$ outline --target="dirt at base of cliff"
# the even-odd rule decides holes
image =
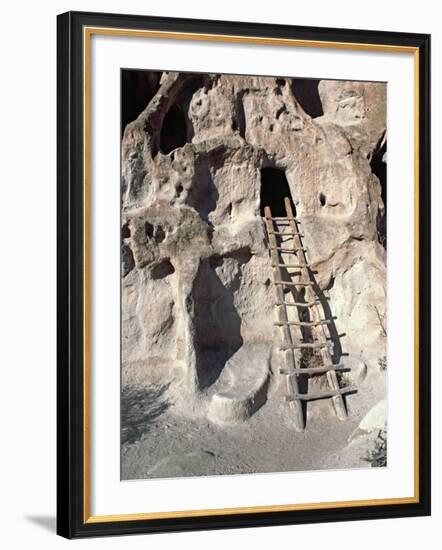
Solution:
[[[151,402],[147,415],[126,411],[126,427],[122,434],[121,461],[121,480],[199,476],[249,474],[277,472],[360,468],[371,468],[370,463],[367,459],[369,452],[373,450],[378,430],[374,428],[371,432],[350,441],[352,435],[357,429],[362,419],[385,395],[385,378],[380,377],[376,385],[367,382],[362,385],[357,393],[347,398],[348,420],[339,421],[334,413],[331,400],[310,402],[307,409],[307,429],[299,434],[294,430],[291,409],[283,399],[283,387],[279,388],[249,420],[233,425],[218,425],[201,416],[190,417],[182,415],[167,398],[167,390],[160,396],[155,393],[156,404]]]

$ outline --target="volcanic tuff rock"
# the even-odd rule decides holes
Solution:
[[[379,83],[320,81],[318,89],[324,115],[312,119],[296,99],[296,81],[282,78],[163,73],[157,91],[137,119],[126,126],[122,143],[122,309],[123,383],[171,381],[177,395],[192,396],[195,402],[210,389],[241,348],[246,345],[253,363],[254,344],[261,355],[266,344],[270,353],[280,337],[274,326],[274,292],[271,268],[261,210],[262,168],[281,169],[287,180],[318,285],[328,297],[327,304],[334,321],[337,351],[358,357],[375,374],[379,357],[385,355],[385,339],[380,322],[386,314],[386,254],[379,240],[379,221],[384,215],[381,185],[370,164],[386,135],[386,86]],[[191,400],[182,399],[182,408],[186,409]],[[250,390],[257,385],[251,375]]]

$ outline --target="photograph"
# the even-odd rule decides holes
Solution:
[[[387,466],[388,419],[387,286],[387,82],[304,78],[292,68],[293,76],[228,74],[137,69],[120,69],[121,115],[121,330],[120,457],[121,481],[322,470],[368,469]]]

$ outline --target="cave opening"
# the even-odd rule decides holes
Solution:
[[[372,171],[378,178],[381,186],[381,194],[385,209],[386,209],[387,205],[387,195],[386,191],[387,185],[387,168],[385,158],[387,147],[385,138],[382,143],[375,150],[371,159],[370,164]]]
[[[179,106],[174,105],[170,107],[165,116],[161,130],[160,139],[160,148],[162,153],[168,154],[175,149],[184,146],[187,140],[187,129],[185,116]]]
[[[296,210],[291,195],[289,184],[284,170],[268,167],[261,169],[260,211],[262,217],[264,214],[264,207],[269,206],[272,212],[272,216],[281,217],[287,216],[284,201],[285,196],[289,198],[294,215],[296,216]]]
[[[299,79],[295,78],[291,80],[291,86],[293,94],[305,113],[314,118],[321,116],[324,114],[321,100],[319,94],[318,87],[320,80],[318,79]]]
[[[385,133],[379,141],[371,158],[370,162],[371,170],[378,177],[381,188],[381,196],[383,204],[383,208],[379,210],[377,220],[378,241],[387,249],[387,167],[386,163],[387,143]]]
[[[135,120],[146,107],[150,101],[159,89],[162,72],[145,70],[122,69],[121,74],[121,136],[127,124]]]

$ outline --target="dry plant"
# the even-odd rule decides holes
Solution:
[[[387,467],[387,431],[384,429],[380,429],[378,433],[377,437],[374,443],[374,449],[367,452],[367,457],[362,458],[371,464],[371,467]]]
[[[382,336],[385,337],[387,336],[386,325],[385,327],[386,318],[386,314],[387,316],[386,310],[382,315],[381,313],[377,307],[378,306],[373,306],[374,309],[376,313],[378,319],[380,330]]]

